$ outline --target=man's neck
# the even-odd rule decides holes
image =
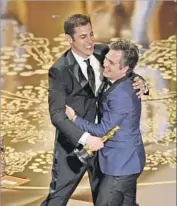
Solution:
[[[75,49],[71,48],[72,53],[74,53],[76,57],[77,56],[78,58],[87,59],[91,56],[82,55],[78,53]]]

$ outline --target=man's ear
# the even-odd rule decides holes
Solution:
[[[73,44],[73,39],[70,35],[66,34],[65,36],[67,41],[71,44],[72,42]]]
[[[122,68],[123,73],[128,73],[126,72],[130,69],[128,68],[130,67],[127,66],[123,67],[123,70]]]

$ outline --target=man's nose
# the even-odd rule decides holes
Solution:
[[[88,43],[93,43],[93,38],[92,37],[88,37],[87,39]]]
[[[103,64],[105,68],[106,67],[108,66],[108,61],[105,59]]]

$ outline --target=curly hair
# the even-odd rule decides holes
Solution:
[[[121,61],[120,63],[122,67],[128,66],[130,71],[132,71],[135,67],[139,59],[139,50],[137,45],[128,40],[122,39],[120,39],[115,42],[111,44],[110,49],[118,51],[122,51],[122,56]]]

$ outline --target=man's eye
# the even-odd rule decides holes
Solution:
[[[106,59],[111,65],[112,63],[109,59]]]

